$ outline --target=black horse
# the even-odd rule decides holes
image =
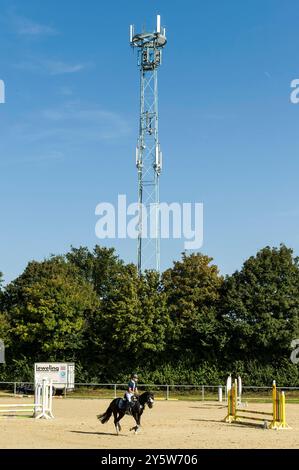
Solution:
[[[121,427],[119,422],[123,417],[126,413],[126,406],[125,401],[121,398],[115,398],[110,404],[105,413],[97,416],[103,425],[108,422],[113,412],[114,418],[114,423],[116,430],[117,435],[121,431]],[[153,393],[149,392],[144,392],[132,402],[131,409],[131,414],[135,420],[136,426],[132,427],[129,431],[135,430],[135,435],[138,431],[140,426],[140,420],[146,404],[150,408],[152,408],[154,403],[154,397]]]

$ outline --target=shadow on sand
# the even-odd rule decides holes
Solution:
[[[77,431],[70,431],[68,432],[81,434],[94,435],[100,435],[109,436],[113,436],[120,437],[118,436],[125,437],[129,437],[126,435],[121,434],[117,435],[116,433],[102,432],[95,432]]]
[[[223,421],[219,420],[207,419],[199,419],[191,418],[190,421],[205,422],[218,423],[216,424],[223,423],[224,425]]]
[[[227,408],[227,405],[218,405],[220,404],[216,405],[217,404],[213,405],[209,404],[210,405],[193,406],[190,406],[190,408],[195,409],[206,409],[204,410],[211,409],[223,409]]]

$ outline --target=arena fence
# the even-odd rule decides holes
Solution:
[[[205,384],[201,385],[175,384],[138,384],[139,391],[149,390],[153,391],[157,400],[184,400],[207,401],[219,401],[220,395],[222,396],[222,400],[226,401],[226,385],[211,385]],[[110,399],[123,396],[127,387],[127,383],[75,383],[75,388],[72,390],[63,389],[55,391],[55,395],[67,398],[81,398]],[[32,396],[34,393],[34,383],[30,382],[0,382],[0,396]],[[252,401],[271,402],[272,387],[252,386],[242,386],[242,399],[249,402]],[[284,390],[287,395],[287,402],[299,402],[299,387],[277,387],[277,390]]]

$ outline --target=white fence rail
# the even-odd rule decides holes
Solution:
[[[181,384],[138,384],[138,387],[141,392],[144,390],[150,390],[154,392],[157,399],[171,400],[174,399],[178,400],[181,399],[208,401],[219,401],[226,400],[226,389],[225,385],[211,385],[205,384],[201,385]],[[123,395],[127,387],[127,383],[75,383],[75,390],[69,391],[65,388],[56,391],[56,395],[61,395],[67,398],[81,398],[112,399]],[[21,382],[15,381],[13,382],[0,382],[0,396],[15,396],[26,395],[30,396],[34,394],[34,382]],[[242,391],[244,399],[248,397],[253,400],[256,399],[271,399],[271,393],[272,387],[260,386],[243,386]],[[299,387],[276,387],[287,391],[291,395],[299,399]]]

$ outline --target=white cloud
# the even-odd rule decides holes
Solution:
[[[219,113],[215,113],[211,112],[213,113],[208,113],[204,115],[203,116],[204,119],[214,121],[221,121],[235,118],[235,115],[233,114],[228,113],[226,114]]]
[[[64,153],[60,151],[54,150],[48,150],[50,151],[36,152],[29,156],[21,158],[23,162],[26,162],[31,163],[38,162],[51,161],[62,160],[64,157]]]
[[[62,86],[58,91],[59,94],[63,96],[72,96],[74,93],[72,88],[68,86]]]
[[[23,70],[34,72],[38,72],[42,73],[44,72],[48,73],[53,76],[58,75],[69,74],[73,74],[81,71],[92,65],[89,63],[68,63],[63,61],[47,60],[42,59],[42,60],[38,59],[36,60],[30,60],[21,62],[15,65],[16,68]]]
[[[297,218],[299,217],[299,210],[297,209],[288,209],[290,210],[285,210],[277,212],[276,214],[278,217],[282,217]]]
[[[87,64],[79,63],[73,64],[65,63],[67,62],[48,60],[42,61],[42,65],[51,75],[70,74],[78,72],[84,69],[89,65]]]
[[[13,23],[15,31],[20,35],[36,36],[51,35],[56,35],[59,33],[53,27],[35,22],[30,19],[23,17],[13,15]]]
[[[42,144],[47,143],[49,139],[57,144],[59,150],[64,152],[65,146],[69,148],[80,145],[85,142],[88,143],[118,139],[129,134],[131,129],[126,118],[118,113],[104,110],[95,105],[85,105],[77,101],[69,101],[63,105],[42,110],[40,112],[23,116],[21,121],[10,130],[19,141],[23,141],[26,145],[36,143]]]
[[[48,121],[47,128],[52,124],[53,128],[61,135],[69,136],[75,133],[79,138],[96,141],[113,139],[128,134],[130,129],[126,119],[117,113],[101,109],[96,106],[89,106],[83,105],[79,102],[74,101],[63,104],[63,106],[55,108],[50,108],[43,110],[41,114],[44,119]]]

